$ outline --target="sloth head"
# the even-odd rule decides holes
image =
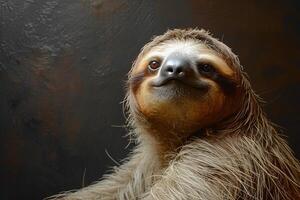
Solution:
[[[196,29],[188,30],[180,30],[176,29],[167,32],[160,36],[155,37],[151,42],[145,45],[135,62],[129,74],[129,88],[128,99],[131,114],[134,118],[159,134],[158,137],[165,133],[169,139],[170,133],[174,134],[178,137],[186,137],[191,135],[198,130],[209,127],[213,127],[229,118],[239,110],[242,100],[241,96],[242,90],[241,84],[242,78],[240,66],[236,56],[231,51],[227,46],[212,37],[205,31]]]

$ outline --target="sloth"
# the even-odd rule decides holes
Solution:
[[[252,89],[247,75],[240,64],[236,55],[224,44],[210,35],[207,31],[200,29],[174,29],[154,38],[143,47],[128,75],[127,94],[125,100],[125,108],[128,117],[127,122],[130,134],[136,143],[136,147],[121,166],[115,167],[112,173],[105,176],[98,182],[74,192],[67,192],[51,198],[70,200],[92,199],[111,200],[165,200],[169,199],[188,200],[290,200],[300,199],[300,167],[299,162],[294,156],[286,141],[280,136],[275,125],[268,120],[260,105],[261,99]]]

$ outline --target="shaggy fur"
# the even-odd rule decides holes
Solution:
[[[130,134],[135,139],[137,146],[130,157],[120,167],[116,167],[113,173],[105,176],[101,181],[72,193],[65,193],[51,198],[70,200],[96,199],[107,200],[130,200],[134,199],[161,200],[174,199],[225,200],[291,200],[300,199],[300,168],[298,160],[294,157],[286,142],[277,132],[274,125],[267,119],[259,104],[260,100],[251,88],[247,76],[240,66],[238,59],[227,46],[212,37],[205,31],[196,29],[182,30],[175,29],[167,32],[163,35],[156,37],[149,43],[145,45],[134,64],[133,69],[142,57],[154,47],[165,41],[174,39],[181,40],[191,39],[201,42],[221,56],[235,71],[241,88],[241,100],[242,104],[239,110],[220,122],[199,130],[200,134],[196,134],[186,139],[182,144],[172,151],[165,152],[156,148],[156,140],[152,138],[145,128],[145,119],[139,114],[130,84],[132,80],[132,70],[129,74],[129,86],[126,101],[126,109],[128,113],[128,124],[131,129]]]

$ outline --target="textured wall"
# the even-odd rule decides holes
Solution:
[[[265,110],[273,121],[281,125],[298,157],[300,156],[298,127],[300,123],[299,111],[300,93],[300,25],[299,3],[295,0],[252,1],[192,0],[179,1],[169,0],[162,1],[154,0],[60,0],[0,0],[0,165],[0,199],[40,199],[63,190],[78,188],[96,180],[111,166],[115,165],[105,151],[117,160],[124,158],[128,151],[125,131],[122,127],[124,120],[120,103],[123,97],[126,74],[139,50],[154,34],[161,34],[169,28],[180,27],[201,27],[207,29],[231,47],[240,57],[241,62],[250,76],[255,89],[266,101]]]

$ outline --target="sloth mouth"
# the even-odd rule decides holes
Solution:
[[[182,79],[171,77],[167,77],[169,78],[157,78],[151,82],[151,86],[156,87],[162,87],[164,86],[173,84],[174,85],[182,85],[186,86],[200,90],[206,90],[208,89],[208,85],[202,81],[200,80]]]

